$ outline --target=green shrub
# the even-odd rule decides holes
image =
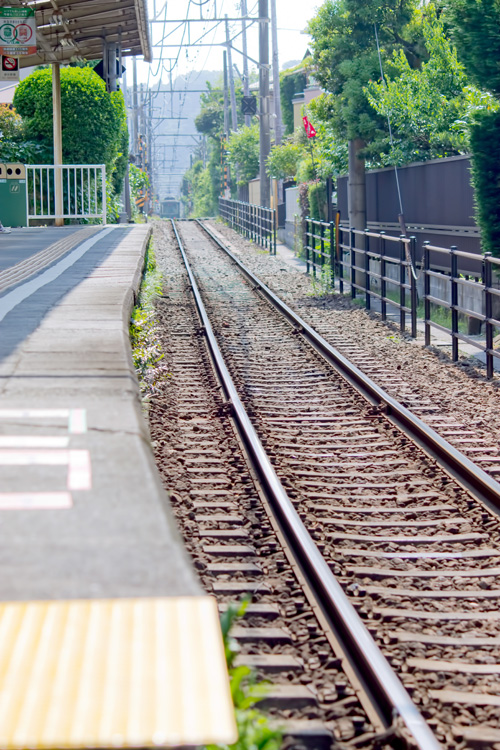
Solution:
[[[471,126],[470,139],[472,155],[472,177],[475,190],[476,218],[481,229],[481,239],[482,249],[500,258],[500,111],[482,111],[476,117],[476,122]]]

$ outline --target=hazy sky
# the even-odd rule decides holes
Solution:
[[[153,41],[158,44],[163,39],[166,46],[154,48],[154,62],[150,65],[140,62],[138,72],[139,80],[157,86],[161,76],[164,83],[169,82],[171,69],[173,78],[193,70],[221,70],[223,48],[217,45],[225,40],[225,24],[220,24],[216,30],[214,24],[198,22],[191,25],[191,36],[190,40],[185,24],[166,23],[154,24]],[[279,61],[281,66],[291,60],[300,60],[304,55],[308,45],[308,36],[301,33],[321,2],[308,3],[295,0],[277,0]],[[232,0],[170,0],[165,4],[164,0],[148,0],[150,19],[154,19],[155,9],[157,18],[163,20],[183,19],[187,17],[200,19],[200,15],[205,19],[227,15],[231,18],[239,17],[241,13],[239,2]],[[258,25],[254,24],[248,28],[248,56],[258,60]],[[258,12],[258,0],[247,0],[248,16],[256,16]],[[205,33],[201,43],[211,46],[195,46],[179,48],[180,41],[195,43]],[[233,63],[242,71],[242,56],[233,51]],[[231,34],[241,31],[241,23],[230,23]],[[237,49],[241,49],[241,35],[233,43]]]

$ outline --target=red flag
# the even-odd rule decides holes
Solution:
[[[303,116],[303,121],[306,132],[308,138],[312,138],[316,136],[316,132],[312,124],[311,124],[306,116]]]

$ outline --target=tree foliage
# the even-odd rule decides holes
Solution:
[[[43,150],[41,146],[27,137],[22,119],[16,112],[7,105],[0,105],[0,162],[11,162],[36,163],[43,155]]]
[[[259,174],[259,127],[257,123],[249,127],[243,127],[231,134],[228,143],[228,147],[229,161],[232,168],[238,176],[238,185],[244,185]]]
[[[210,165],[206,167],[203,166],[203,162],[200,160],[193,163],[192,167],[184,174],[183,187],[184,198],[190,212],[190,216],[196,218],[216,215],[217,211],[219,182],[215,193],[213,189]]]
[[[500,48],[500,2],[496,0],[453,0],[449,4],[446,15],[452,26],[452,34],[460,50],[461,57],[470,76],[479,85],[494,93],[498,99],[500,95],[500,70],[498,63]],[[482,249],[500,257],[500,142],[499,138],[500,112],[491,108],[482,109],[476,116],[471,128],[470,139],[472,155],[472,175],[475,192],[476,214],[481,231]]]
[[[445,18],[451,26],[452,35],[457,47],[461,59],[474,83],[500,97],[500,0],[451,0],[446,3]]]
[[[123,95],[119,92],[109,94],[102,79],[90,67],[80,68],[65,67],[61,71],[61,100],[63,131],[63,161],[70,164],[106,164],[109,171],[113,169],[122,145],[126,128],[126,119]],[[46,68],[35,71],[18,85],[14,98],[14,107],[24,120],[27,136],[44,147],[48,162],[53,158],[52,85],[51,70]]]
[[[472,155],[472,178],[475,190],[476,217],[481,230],[481,243],[483,251],[492,253],[499,258],[500,255],[500,112],[496,111],[483,111],[477,116],[476,121],[472,126],[470,136]]]
[[[373,158],[383,164],[399,164],[466,153],[469,149],[468,128],[475,113],[480,109],[497,108],[491,96],[470,85],[464,66],[458,61],[456,49],[445,34],[443,22],[430,8],[423,19],[422,26],[428,58],[419,68],[412,68],[402,50],[395,52],[388,68],[391,72],[385,81],[371,81],[366,89],[367,98],[378,114],[390,119],[394,137],[394,146],[391,150],[388,134],[372,144],[369,150]]]
[[[273,178],[278,179],[295,178],[300,161],[304,158],[304,149],[291,140],[287,140],[282,144],[272,148],[267,161],[267,173]]]
[[[380,75],[374,28],[376,23],[383,57],[387,59],[394,50],[403,50],[414,58],[418,58],[418,44],[407,31],[410,27],[418,0],[326,0],[309,24],[308,30],[312,37],[313,62],[315,66],[315,75],[321,85],[336,97],[335,107],[332,111],[332,124],[340,137],[351,139],[360,138],[370,142],[383,131],[386,125],[369,104],[364,89],[370,80],[377,79]]]
[[[280,98],[282,114],[282,119],[286,129],[286,134],[292,134],[294,130],[294,116],[292,100],[296,94],[303,91],[307,83],[307,75],[305,70],[303,61],[299,66],[280,72]]]

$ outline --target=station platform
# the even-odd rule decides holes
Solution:
[[[74,227],[16,230],[0,237],[0,571],[0,745],[5,748],[122,747],[176,747],[233,742],[235,729],[215,600],[203,593],[176,529],[165,492],[156,471],[130,353],[128,330],[131,308],[139,286],[150,229],[144,226]]]

